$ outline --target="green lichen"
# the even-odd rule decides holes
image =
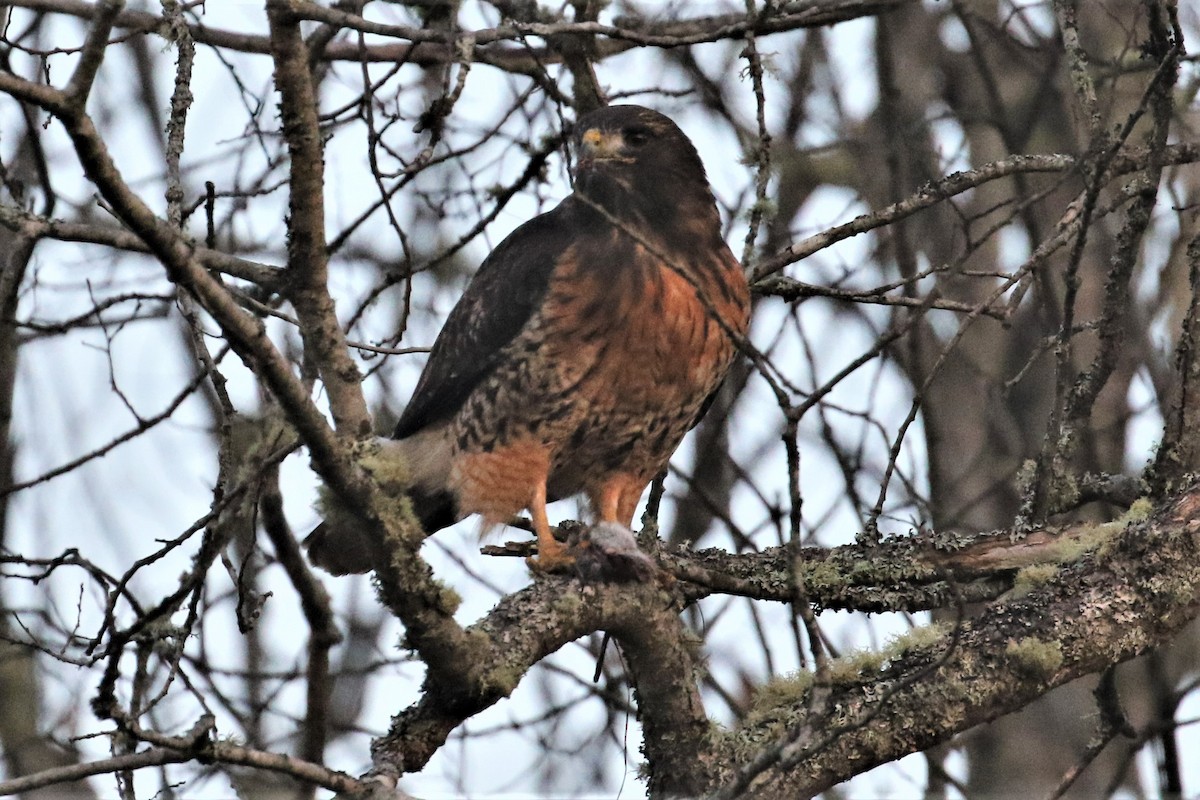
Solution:
[[[1024,462],[1015,477],[1017,489],[1024,499],[1018,525],[1014,529],[1012,536],[1014,541],[1021,538],[1028,530],[1031,512],[1037,511],[1039,518],[1075,508],[1079,505],[1081,494],[1079,480],[1065,460],[1065,455],[1074,451],[1073,433],[1067,432],[1059,442],[1056,455],[1046,464],[1039,466],[1038,462],[1031,459]]]
[[[479,687],[483,692],[507,696],[511,695],[527,671],[519,664],[505,659],[502,652],[498,652],[492,639],[485,631],[476,629],[468,629],[465,633],[465,641],[462,653],[462,662],[479,666]],[[482,665],[492,665],[485,669]]]
[[[376,510],[386,529],[386,537],[402,545],[416,546],[425,539],[425,532],[414,514],[411,501],[407,494],[395,495],[376,493]]]
[[[811,689],[814,679],[813,673],[808,670],[801,669],[787,675],[774,677],[757,690],[755,695],[753,708],[764,708],[796,703],[802,701]]]
[[[1141,497],[1133,502],[1121,519],[1127,523],[1134,523],[1144,521],[1150,517],[1154,508],[1152,501],[1147,497]]]
[[[1129,526],[1143,522],[1151,516],[1154,507],[1152,502],[1147,498],[1143,497],[1134,501],[1124,514],[1112,521],[1094,526],[1094,533],[1089,543],[1089,549],[1094,549],[1099,555],[1104,556],[1108,555],[1113,544],[1118,541],[1119,534],[1123,533]]]
[[[1026,596],[1035,589],[1044,585],[1052,579],[1059,571],[1059,567],[1056,563],[1033,564],[1023,568],[1016,573],[1012,588],[1008,594],[1009,599],[1019,599]]]
[[[388,538],[395,539],[399,544],[411,546],[424,540],[424,531],[413,514],[411,501],[406,492],[410,482],[410,475],[406,461],[400,455],[399,449],[386,440],[377,438],[356,442],[351,449],[351,456],[376,486],[377,490],[374,494],[374,510],[386,529]],[[362,525],[364,517],[360,510],[346,507],[338,495],[322,484],[318,489],[315,509],[333,530],[352,529]]]
[[[756,690],[750,709],[742,720],[742,728],[765,727],[769,729],[786,727],[788,716],[804,702],[814,683],[814,674],[807,670],[799,670],[787,675],[774,677]]]
[[[913,628],[907,632],[892,637],[885,646],[894,653],[893,657],[916,650],[931,647],[937,644],[951,632],[952,628],[951,623],[935,622],[928,625]]]
[[[867,560],[860,560],[854,562],[851,566],[847,576],[850,582],[856,584],[874,582],[875,577],[886,577],[886,575],[879,575],[881,568],[886,571],[887,567],[886,561],[883,565],[873,563]]]
[[[1092,524],[1082,523],[1075,526],[1046,549],[1042,561],[1037,566],[1055,564],[1061,565],[1077,561],[1087,554],[1094,552],[1102,556],[1106,555],[1110,547],[1128,526],[1144,520],[1152,509],[1152,505],[1147,501],[1139,500],[1133,504],[1125,514],[1113,521]],[[1026,577],[1037,583],[1040,576],[1044,578],[1039,582],[1044,583],[1046,578],[1035,571]],[[1017,580],[1021,579],[1020,572]]]
[[[813,562],[803,561],[798,562],[796,566],[796,578],[803,588],[820,589],[825,589],[841,585],[844,581],[841,571],[828,558]]]
[[[1065,510],[1072,509],[1078,506],[1081,493],[1078,478],[1072,473],[1068,472],[1064,474],[1055,475],[1056,479],[1052,485],[1054,490],[1050,500],[1050,508],[1057,510]]]
[[[317,490],[317,497],[313,507],[324,521],[332,528],[336,530],[341,530],[361,524],[359,516],[343,505],[337,495],[325,485],[320,485]]]
[[[865,679],[872,679],[891,663],[914,651],[935,646],[948,634],[950,627],[948,623],[933,623],[929,625],[918,627],[892,637],[878,651],[864,650],[856,651],[829,662],[829,673],[831,682],[838,684],[858,683]]]
[[[554,611],[564,616],[574,618],[584,603],[579,594],[572,592],[566,592],[561,594],[552,602],[551,607]]]
[[[836,685],[855,684],[874,677],[882,670],[888,660],[881,651],[859,650],[828,662],[828,670],[829,680]]]
[[[1015,477],[1015,482],[1017,490],[1022,496],[1026,496],[1032,491],[1033,485],[1037,475],[1037,462],[1033,459],[1026,459],[1017,471]]]
[[[483,688],[487,691],[496,692],[506,697],[511,695],[516,688],[525,673],[524,669],[516,665],[504,663],[488,671],[483,682]]]
[[[1109,523],[1103,523],[1087,527],[1076,536],[1064,538],[1058,542],[1052,551],[1058,564],[1070,563],[1078,560],[1088,553],[1094,551],[1100,550],[1124,527]]]
[[[411,483],[411,475],[407,462],[400,454],[399,448],[385,441],[374,439],[359,443],[355,448],[354,456],[359,466],[366,471],[380,488],[388,493],[403,492]]]
[[[777,204],[773,201],[767,198],[760,198],[753,203],[746,211],[745,216],[746,220],[752,220],[755,215],[769,219],[774,217],[778,212]]]
[[[435,580],[434,582],[439,589],[438,606],[446,615],[451,616],[458,610],[461,605],[462,601],[461,595],[453,588],[439,581]]]
[[[1018,670],[1025,674],[1040,680],[1044,680],[1052,676],[1062,665],[1064,658],[1059,642],[1047,641],[1031,637],[1009,641],[1005,649],[1006,654],[1014,663]]]

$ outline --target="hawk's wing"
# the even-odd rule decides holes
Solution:
[[[448,317],[434,344],[413,396],[398,422],[392,437],[399,439],[411,436],[429,425],[450,418],[462,405],[472,390],[495,366],[502,349],[515,338],[540,306],[558,259],[578,235],[572,199],[568,198],[554,209],[521,225],[499,244],[485,260]]]

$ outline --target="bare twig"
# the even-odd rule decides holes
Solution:
[[[0,796],[16,795],[51,786],[62,786],[94,776],[169,764],[181,763],[192,760],[193,756],[180,751],[162,747],[153,747],[142,751],[99,760],[46,770],[0,782]]]

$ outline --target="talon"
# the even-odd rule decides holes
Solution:
[[[575,563],[575,557],[568,552],[568,548],[556,540],[552,539],[553,547],[547,547],[539,541],[539,550],[537,556],[526,557],[526,564],[532,571],[546,574],[557,573],[573,570]]]

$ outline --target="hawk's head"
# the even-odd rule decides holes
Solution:
[[[693,219],[698,216],[711,217],[715,228],[719,228],[719,220],[703,166],[695,147],[674,122],[658,112],[637,105],[619,105],[599,109],[582,116],[575,125],[574,141],[576,154],[576,192],[621,220],[658,226],[683,212]]]

